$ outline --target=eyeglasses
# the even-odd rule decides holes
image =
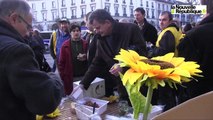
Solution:
[[[18,17],[27,25],[27,30],[31,30],[32,29],[32,25],[30,25],[26,20],[25,21],[23,17],[19,15]]]

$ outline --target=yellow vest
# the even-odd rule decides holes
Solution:
[[[56,32],[55,30],[52,34],[53,38],[53,43],[54,53],[56,56],[56,43],[57,45],[56,41],[57,43],[56,36]]]
[[[178,30],[174,27],[169,27],[165,29],[160,33],[156,42],[156,46],[159,47],[159,43],[162,38],[162,36],[163,36],[165,32],[169,31],[174,35],[175,39],[175,53],[174,53],[176,57],[178,56],[178,52],[177,47],[180,42],[180,41],[185,35],[186,34],[182,34],[181,30],[177,31]]]

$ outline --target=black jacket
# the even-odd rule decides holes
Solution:
[[[88,63],[88,67],[92,62],[92,61],[95,56],[96,51],[97,47],[96,49],[97,41],[97,39],[98,35],[93,33],[88,33],[87,37],[86,38],[87,42],[88,40],[88,48],[87,53],[88,51],[87,55],[88,53],[87,59]]]
[[[140,30],[142,35],[143,35],[143,36],[145,40],[145,41],[150,42],[154,45],[156,44],[157,38],[158,37],[156,28],[154,26],[147,22],[147,21],[144,17],[144,25],[142,29]],[[135,21],[133,22],[137,24],[137,22]]]
[[[142,55],[146,55],[147,54],[145,41],[141,34],[139,29],[135,24],[129,23],[119,23],[115,22],[114,24],[113,22],[113,30],[111,36],[101,37],[98,38],[97,43],[97,48],[96,55],[92,62],[92,63],[89,68],[85,75],[83,81],[82,79],[81,84],[83,84],[86,89],[90,86],[90,84],[99,73],[104,70],[109,71],[112,66],[116,63],[118,62],[113,59],[119,52],[121,48],[126,49],[133,49]],[[119,78],[114,78],[119,80],[121,79]]]
[[[200,68],[203,72],[204,77],[195,78],[198,79],[198,82],[194,81],[187,83],[187,88],[189,91],[191,97],[195,97],[202,94],[213,90],[213,77],[212,73],[213,63],[213,29],[212,31],[213,25],[213,14],[210,14],[209,16],[202,20],[199,26],[189,31],[186,35],[184,39],[179,45],[178,47],[179,53],[180,56],[185,57],[186,60],[195,61],[200,65]]]
[[[159,42],[159,47],[156,47],[154,46],[152,54],[152,57],[157,56],[161,56],[166,54],[170,52],[175,52],[175,38],[171,31],[166,31]],[[174,27],[178,30],[176,31],[179,31],[179,28],[173,23],[172,23],[166,28],[170,27]]]
[[[62,84],[59,78],[54,75],[49,75],[39,70],[38,64],[35,59],[32,49],[27,45],[21,36],[14,28],[4,21],[0,19],[0,79],[0,102],[1,106],[0,113],[0,120],[35,120],[35,114],[45,114],[53,112],[59,104],[62,96],[63,90]]]

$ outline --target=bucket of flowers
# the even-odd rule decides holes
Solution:
[[[130,99],[131,105],[132,103],[134,119],[138,119],[140,113],[143,113],[143,120],[147,120],[149,112],[151,111],[152,107],[151,103],[152,95],[154,89],[158,89],[158,85],[164,87],[166,83],[167,84],[172,88],[176,88],[177,89],[176,85],[178,84],[182,84],[184,82],[190,82],[193,77],[193,76],[197,76],[202,77],[202,75],[198,75],[203,72],[198,68],[200,67],[196,62],[190,61],[183,61],[186,60],[182,57],[174,57],[174,53],[169,53],[163,56],[154,57],[150,59],[147,58],[143,56],[140,56],[139,54],[132,50],[127,50],[121,49],[118,55],[116,55],[114,59],[119,61],[120,68],[121,67],[129,68],[128,69],[124,74],[120,73],[120,75],[122,82],[126,89]],[[141,94],[140,89],[142,85],[144,85],[148,87],[148,91],[146,97]]]

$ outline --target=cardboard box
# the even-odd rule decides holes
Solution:
[[[212,115],[213,106],[212,101],[213,103],[213,91],[209,92],[191,99],[169,110],[161,114],[160,114],[152,119],[153,120],[163,120],[161,119],[168,120],[213,120],[213,113]]]
[[[88,97],[99,98],[104,96],[105,94],[105,83],[104,79],[96,77],[93,81],[90,86],[86,91],[83,96],[86,97],[86,96]],[[74,87],[77,87],[79,85],[80,81],[76,81],[75,83],[74,81]]]

